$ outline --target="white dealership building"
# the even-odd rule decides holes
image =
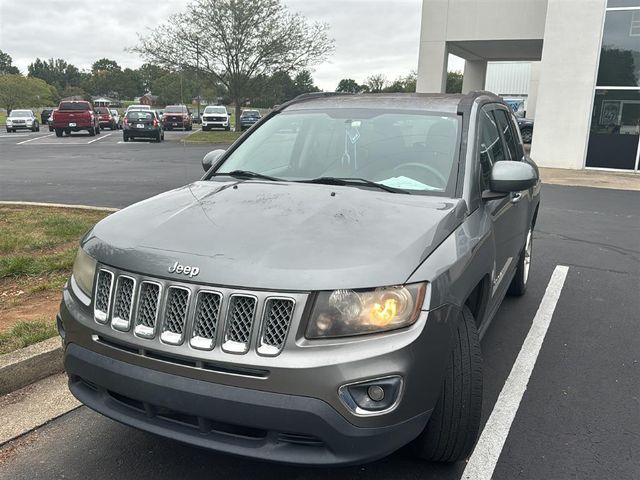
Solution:
[[[599,168],[638,172],[640,153],[640,0],[423,0],[422,20],[417,88],[418,92],[444,92],[449,53],[465,59],[463,92],[487,88],[487,69],[491,70],[492,62],[531,62],[528,88],[523,88],[527,104],[527,116],[536,118],[531,155],[540,166],[575,169]],[[494,73],[488,85],[500,85]]]

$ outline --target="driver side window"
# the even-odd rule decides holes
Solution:
[[[503,143],[499,131],[494,118],[489,108],[485,107],[481,109],[479,117],[478,142],[478,152],[481,169],[481,189],[485,190],[489,188],[489,180],[492,167],[495,162],[507,160]]]

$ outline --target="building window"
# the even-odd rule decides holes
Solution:
[[[624,10],[618,11],[614,10],[606,13],[598,74],[597,85],[602,87],[619,86],[640,87],[640,10]]]
[[[607,7],[608,8],[619,8],[636,7],[640,7],[640,0],[608,0]]]
[[[634,10],[632,14],[631,24],[629,36],[640,36],[640,10]]]
[[[640,137],[640,90],[604,90],[598,89],[595,93],[594,105],[592,116],[586,164],[587,167],[622,169],[632,170],[636,168],[638,149],[638,141]]]

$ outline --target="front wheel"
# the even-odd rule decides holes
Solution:
[[[524,144],[529,144],[532,142],[532,129],[530,128],[524,128],[521,130],[521,134],[522,138]]]
[[[479,338],[474,317],[467,307],[463,306],[458,318],[455,335],[453,339],[453,348],[444,380],[440,397],[425,429],[415,441],[413,445],[419,457],[428,461],[453,462],[465,459],[470,455],[479,434],[482,405],[482,364]]]
[[[530,267],[532,255],[532,240],[533,228],[528,229],[525,245],[521,253],[515,275],[510,285],[509,284],[508,294],[512,296],[522,296],[526,291]]]
[[[62,137],[63,135],[63,131],[62,129],[56,128],[55,131],[56,137]]]

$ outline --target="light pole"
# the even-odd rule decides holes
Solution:
[[[197,117],[198,123],[200,120],[200,94],[199,71],[199,39],[196,39],[196,82],[197,104]]]

